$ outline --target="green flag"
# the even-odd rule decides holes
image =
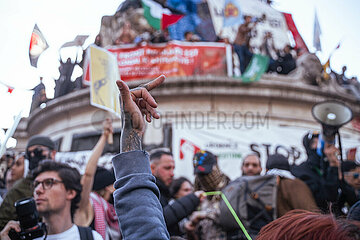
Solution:
[[[248,83],[258,81],[266,70],[267,70],[269,62],[269,57],[263,55],[255,54],[254,54],[250,62],[245,71],[241,76],[242,82]]]

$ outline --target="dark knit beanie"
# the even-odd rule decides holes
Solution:
[[[108,186],[115,183],[115,178],[113,170],[107,170],[106,168],[102,167],[97,167],[97,168],[94,179],[92,190],[96,191],[99,190],[103,189]]]
[[[358,165],[353,161],[351,161],[347,160],[349,161],[344,161],[341,163],[341,167],[343,172],[348,172],[354,169],[360,165]]]
[[[266,169],[268,169],[268,170],[276,168],[276,169],[287,170],[289,171],[290,170],[290,166],[288,160],[284,155],[280,154],[272,154],[274,155],[269,155],[269,156],[266,163]]]
[[[29,140],[26,149],[27,149],[32,146],[37,145],[41,145],[47,147],[51,150],[54,150],[55,146],[55,143],[48,137],[40,135],[33,135]]]

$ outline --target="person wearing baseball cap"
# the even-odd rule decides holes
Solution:
[[[217,162],[217,156],[209,151],[200,150],[194,155],[193,162],[195,178],[195,183],[194,185],[195,191],[202,190],[206,192],[220,191],[230,183],[230,178],[223,173],[220,169]],[[196,235],[200,236],[201,239],[218,239],[223,238],[220,236],[226,236],[226,232],[223,231],[219,225],[217,220],[219,216],[219,205],[221,198],[218,194],[213,196],[207,196],[205,200],[202,201],[199,207],[199,213],[190,217],[191,221],[196,223]]]
[[[222,173],[218,166],[217,161],[217,157],[212,153],[208,151],[200,151],[195,154],[193,159],[194,173],[196,175],[195,180],[195,190],[213,191],[220,190],[228,184],[230,180],[229,177]]]
[[[16,210],[14,204],[17,200],[32,197],[33,193],[31,185],[32,183],[31,174],[32,170],[36,168],[41,161],[47,159],[55,160],[55,144],[49,137],[41,135],[33,135],[28,141],[26,148],[26,158],[29,162],[29,171],[28,175],[24,178],[15,183],[13,187],[9,190],[3,202],[0,207],[0,229],[4,228],[4,227],[8,221],[17,219]]]
[[[217,157],[210,152],[206,151],[200,151],[196,153],[194,157],[194,173],[197,174],[203,174],[205,175],[211,173],[213,166],[217,164]]]

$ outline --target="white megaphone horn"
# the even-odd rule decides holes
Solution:
[[[352,120],[353,115],[351,109],[343,103],[333,100],[329,100],[331,101],[326,101],[315,104],[312,109],[312,114],[316,121],[322,124],[324,140],[327,142],[333,142],[335,138],[336,133],[338,133],[339,128],[340,128],[347,123]]]

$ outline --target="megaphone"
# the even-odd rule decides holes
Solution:
[[[312,114],[316,121],[317,121],[322,125],[324,140],[327,142],[333,142],[336,134],[341,127],[347,123],[352,120],[353,115],[351,109],[343,103],[333,100],[329,100],[331,101],[326,101],[315,104],[312,109]]]

